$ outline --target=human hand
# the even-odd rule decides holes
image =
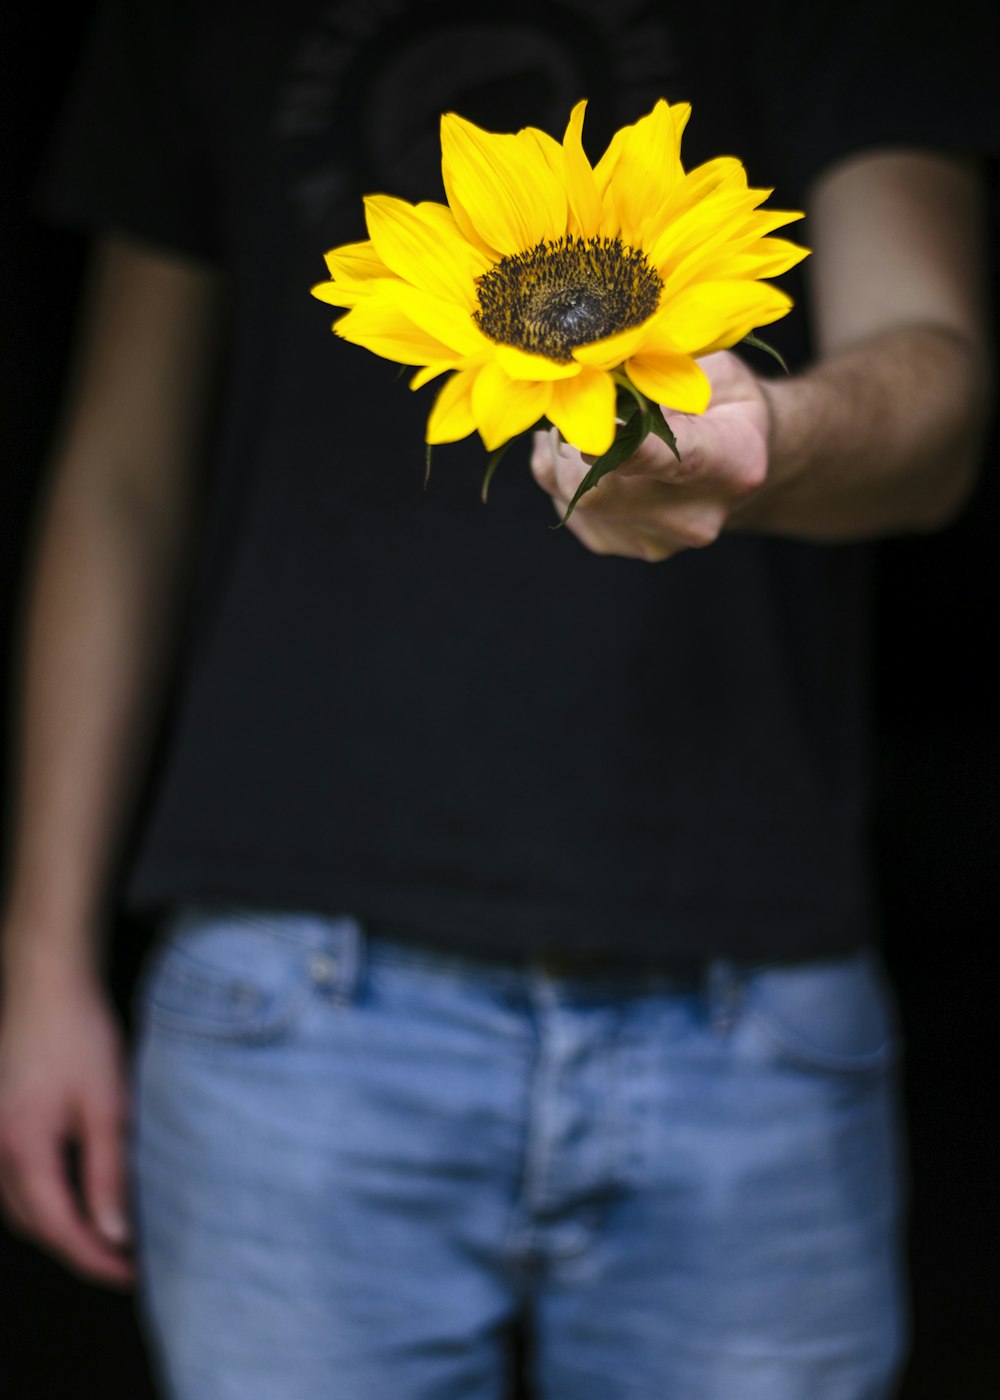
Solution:
[[[714,542],[736,510],[759,491],[767,479],[770,408],[762,383],[736,354],[724,350],[699,361],[712,385],[711,403],[703,415],[690,415],[664,409],[664,417],[677,438],[680,462],[656,435],[647,436],[636,453],[582,497],[566,525],[591,552],[658,562],[685,549],[703,547]],[[531,466],[537,481],[550,495],[560,519],[590,463],[553,430],[536,433]]]
[[[51,977],[8,977],[0,1033],[0,1203],[11,1227],[57,1255],[69,1268],[93,1281],[120,1288],[133,1279],[125,1201],[125,1129],[127,1102],[120,1032],[102,990],[84,977],[68,974]],[[79,1149],[79,1192],[71,1179],[66,1153],[70,1145]]]

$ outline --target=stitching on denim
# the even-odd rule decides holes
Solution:
[[[198,1013],[187,1013],[166,1008],[151,995],[145,1002],[146,1019],[149,1025],[191,1040],[213,1043],[261,1043],[275,1040],[281,1037],[299,1017],[311,998],[314,989],[305,978],[304,984],[295,988],[295,994],[269,1010],[268,1014],[244,1021],[234,1020],[211,1022],[199,1018]]]
[[[889,1035],[873,1050],[860,1055],[840,1055],[810,1046],[783,1027],[779,1028],[758,1008],[747,1004],[742,1019],[756,1029],[769,1046],[795,1066],[816,1072],[863,1076],[878,1071],[892,1063],[898,1057],[899,1047],[895,1037]]]

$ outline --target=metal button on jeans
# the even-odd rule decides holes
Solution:
[[[314,984],[320,987],[328,987],[332,985],[336,977],[338,966],[337,959],[327,952],[317,952],[310,957],[309,968],[309,973]]]

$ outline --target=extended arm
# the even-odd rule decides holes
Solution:
[[[0,1024],[0,1196],[10,1218],[92,1277],[122,1283],[129,1268],[112,1247],[123,1239],[123,1193],[120,1143],[125,1107],[116,1033],[100,989],[101,934],[109,879],[155,725],[186,578],[197,503],[194,466],[216,338],[218,292],[215,275],[115,240],[99,255],[74,390],[40,522],[23,631],[15,764],[17,771],[3,923],[3,1018]],[[70,1140],[82,1147],[85,1208],[81,1213],[67,1187],[62,1152]]]
[[[960,508],[973,481],[989,408],[989,359],[984,315],[984,217],[980,179],[972,164],[958,158],[899,151],[857,157],[831,170],[816,185],[809,200],[812,238],[811,292],[819,342],[817,365],[789,379],[759,377],[732,351],[709,357],[703,364],[713,382],[713,402],[702,417],[667,413],[682,452],[680,464],[656,438],[649,439],[630,462],[583,499],[568,524],[590,549],[654,560],[714,541],[725,529],[752,529],[818,540],[846,540],[941,526]],[[538,440],[534,460],[535,475],[561,508],[587,467],[551,435]]]

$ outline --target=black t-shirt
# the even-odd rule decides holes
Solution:
[[[658,566],[589,554],[554,518],[519,449],[504,459],[485,508],[478,497],[486,455],[477,440],[439,450],[424,490],[422,430],[434,389],[412,396],[389,364],[330,335],[330,310],[308,296],[328,247],[363,236],[361,195],[381,191],[412,199],[441,198],[437,116],[450,109],[497,131],[535,124],[560,135],[573,102],[589,97],[587,145],[595,158],[614,129],[665,97],[693,102],[684,163],[735,153],[778,207],[796,207],[814,174],[844,155],[884,145],[975,146],[985,103],[954,52],[894,24],[894,6],[513,0],[469,6],[456,0],[287,0],[281,5],[230,0],[106,4],[43,186],[54,216],[224,266],[233,284],[233,343],[209,475],[201,557],[169,740],[124,896],[135,910],[200,898],[350,913],[400,934],[469,950],[523,952],[571,947],[637,955],[815,956],[850,950],[874,936],[865,829],[867,549],[734,534]],[[807,355],[808,311],[797,272],[784,279],[800,304],[767,334],[797,363]]]

